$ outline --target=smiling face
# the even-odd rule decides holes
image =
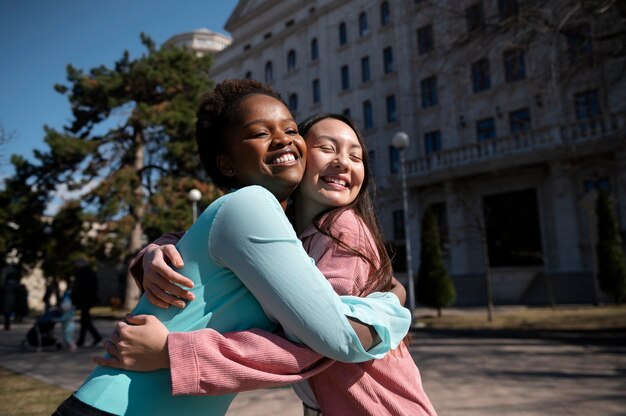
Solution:
[[[307,164],[303,179],[298,190],[298,198],[302,198],[302,206],[306,206],[309,216],[313,216],[327,209],[345,206],[353,202],[360,192],[365,176],[362,147],[353,129],[342,121],[331,118],[326,118],[313,125],[306,135],[306,143],[308,150]]]
[[[274,194],[281,203],[285,203],[302,178],[306,162],[306,146],[303,139],[298,133],[297,126],[291,114],[284,104],[275,98],[259,94],[244,97],[239,105],[236,125],[227,130],[228,143],[226,153],[217,157],[218,166],[223,174],[232,178],[237,187],[252,185],[261,185]]]

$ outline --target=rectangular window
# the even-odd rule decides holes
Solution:
[[[528,108],[524,108],[519,110],[511,112],[509,115],[510,130],[512,135],[513,134],[525,132],[530,130],[530,124],[531,120],[530,116],[530,112]]]
[[[512,82],[525,79],[526,78],[525,63],[525,54],[523,50],[517,49],[509,50],[503,53],[503,61],[505,74],[505,78],[506,82]]]
[[[369,56],[368,56],[361,58],[361,72],[362,82],[364,83],[370,81],[371,77]]]
[[[341,22],[339,26],[339,45],[341,46],[346,44],[348,40],[347,27],[347,26],[345,22]]]
[[[385,1],[381,4],[380,9],[380,14],[381,26],[387,26],[390,22],[390,13],[389,2]]]
[[[400,152],[397,148],[393,146],[389,146],[389,163],[390,173],[392,174],[396,174],[400,172]]]
[[[422,80],[420,84],[421,86],[421,93],[422,107],[425,108],[437,105],[438,103],[437,81],[436,76],[433,76]]]
[[[393,56],[392,47],[388,47],[384,49],[383,53],[384,69],[384,73],[387,74],[393,72]]]
[[[386,97],[386,106],[387,122],[389,123],[393,123],[397,121],[397,117],[396,102],[395,95],[391,95]]]
[[[366,36],[368,33],[368,27],[367,14],[363,11],[359,16],[359,34],[362,38],[362,36]]]
[[[472,78],[473,92],[476,93],[487,90],[491,87],[491,80],[490,76],[489,63],[488,59],[484,58],[474,62],[471,66],[471,74]]]
[[[568,53],[571,61],[574,62],[579,59],[591,56],[592,52],[591,29],[589,24],[584,24],[568,31],[567,32],[567,41]]]
[[[469,32],[481,30],[485,27],[485,21],[483,7],[482,3],[475,3],[465,9],[465,13],[467,26],[467,31]]]
[[[486,118],[476,122],[476,126],[477,138],[479,142],[492,139],[496,137],[495,121],[494,118]]]
[[[392,212],[393,224],[393,232],[394,240],[402,240],[405,238],[404,215],[404,210],[395,210]]]
[[[438,129],[437,131],[429,132],[424,134],[424,149],[426,155],[439,151],[442,147],[441,142],[441,133]]]
[[[368,101],[363,102],[363,113],[364,125],[364,129],[370,129],[374,127],[373,114],[373,109],[371,101],[367,100]]]
[[[341,67],[341,82],[342,90],[344,91],[349,89],[350,88],[349,75],[349,66],[345,65]]]
[[[516,0],[498,0],[498,12],[501,21],[517,14],[519,10],[518,5]]]
[[[313,38],[310,45],[311,47],[311,61],[315,61],[319,59],[319,51],[318,42],[317,38]]]
[[[421,55],[430,52],[434,49],[434,41],[433,28],[431,24],[422,27],[417,30],[418,52]]]
[[[596,90],[589,91],[577,94],[574,97],[576,116],[577,120],[591,120],[600,117],[601,110],[598,91]]]
[[[314,79],[312,82],[312,87],[313,103],[316,104],[320,102],[321,98],[320,88],[320,84],[319,79]]]

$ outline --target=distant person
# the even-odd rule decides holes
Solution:
[[[17,290],[16,304],[15,313],[15,322],[20,324],[23,320],[23,318],[27,316],[29,312],[28,301],[28,289],[24,284],[20,283]]]
[[[60,301],[58,281],[54,277],[49,277],[47,280],[46,289],[43,297],[44,307],[45,312],[49,311],[49,310],[52,305],[52,299],[54,296],[55,304],[57,307]]]
[[[16,302],[19,286],[19,274],[16,272],[11,272],[6,275],[5,280],[2,286],[0,296],[2,307],[2,311],[4,318],[4,330],[10,330],[11,322],[11,317],[16,308]]]
[[[73,288],[71,298],[72,302],[81,313],[79,338],[75,344],[80,347],[84,345],[86,333],[89,332],[93,338],[92,347],[101,342],[102,338],[100,334],[93,324],[90,313],[90,309],[97,303],[98,297],[98,284],[96,274],[89,264],[83,259],[79,259],[76,263],[77,268],[75,272]]]
[[[76,309],[72,302],[71,298],[72,288],[70,287],[65,292],[59,304],[60,304],[61,317],[59,319],[62,325],[64,343],[67,349],[71,352],[75,352],[77,348],[75,337],[75,324],[74,320]]]

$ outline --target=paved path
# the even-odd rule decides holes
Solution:
[[[595,339],[583,339],[578,336],[568,339],[544,337],[520,337],[515,334],[481,334],[421,331],[414,334],[411,351],[421,371],[424,385],[440,416],[537,415],[626,415],[626,348],[623,337],[616,342],[599,342]],[[102,347],[84,348],[73,354],[64,351],[36,352],[20,352],[19,343],[33,322],[16,325],[11,331],[0,332],[0,365],[72,391],[77,387],[92,367],[89,356],[103,352]],[[228,416],[278,416],[301,415],[300,403],[289,388],[280,388],[241,393],[229,409]],[[113,321],[101,320],[96,322],[103,334],[109,333],[113,325]]]

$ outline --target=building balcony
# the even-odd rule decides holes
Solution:
[[[624,148],[626,132],[626,113],[615,113],[599,118],[562,125],[549,128],[532,130],[514,135],[477,142],[439,151],[426,156],[406,161],[407,177],[410,186],[420,186],[455,178],[500,171],[505,169],[548,162],[554,160],[565,159],[574,155],[578,157],[609,152]]]

